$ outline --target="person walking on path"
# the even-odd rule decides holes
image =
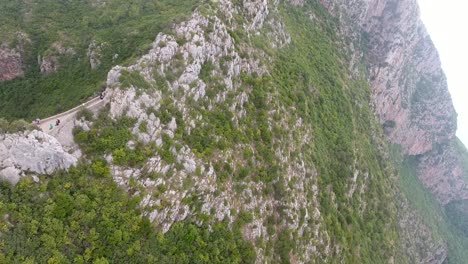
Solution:
[[[60,119],[57,119],[56,122],[56,126],[59,126],[60,122]]]
[[[50,130],[52,130],[54,128],[53,124],[50,124],[49,129]]]

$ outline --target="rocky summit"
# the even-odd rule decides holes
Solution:
[[[468,263],[468,151],[456,137],[457,119],[438,54],[419,16],[417,0],[290,0],[280,1],[260,0],[176,1],[160,0],[59,2],[55,1],[0,1],[0,27],[5,37],[0,43],[0,235],[0,263],[8,263],[336,263]]]

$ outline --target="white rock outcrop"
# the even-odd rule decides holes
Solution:
[[[14,185],[24,176],[28,174],[50,174],[59,169],[67,169],[77,163],[77,158],[64,151],[63,147],[55,138],[40,131],[35,130],[22,133],[0,135],[0,180],[5,180]]]

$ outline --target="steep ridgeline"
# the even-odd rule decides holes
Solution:
[[[159,34],[150,51],[135,63],[126,67],[117,66],[109,72],[107,83],[110,103],[108,113],[114,121],[96,120],[95,132],[77,129],[76,139],[88,155],[102,155],[110,165],[114,180],[142,200],[140,206],[149,219],[165,232],[176,222],[191,219],[196,222],[213,224],[224,219],[243,230],[244,237],[254,244],[257,262],[295,262],[299,263],[333,261],[369,263],[443,263],[448,250],[442,241],[434,241],[430,230],[399,196],[393,171],[388,159],[382,131],[372,112],[372,95],[366,80],[366,72],[346,63],[354,59],[347,51],[352,45],[340,31],[342,25],[318,3],[277,3],[265,1],[221,2],[202,6],[189,20],[175,26],[170,34]],[[129,128],[132,132],[119,145],[97,148],[102,142],[93,133],[106,135],[106,140],[118,139],[120,132],[108,136],[109,127]]]
[[[445,230],[437,231],[414,206],[395,170],[393,160],[404,165],[411,157],[423,182],[443,204],[464,197],[463,166],[454,154],[465,149],[454,139],[456,119],[436,52],[419,19],[416,1],[314,1],[222,0],[203,2],[185,19],[158,33],[156,39],[141,57],[111,68],[107,76],[106,107],[98,114],[81,112],[72,135],[81,149],[83,162],[65,172],[59,172],[36,183],[24,176],[14,188],[3,186],[1,211],[0,261],[66,261],[105,263],[152,262],[156,259],[170,263],[187,263],[194,261],[210,263],[438,263],[458,261],[461,251],[448,241]],[[453,215],[460,215],[468,207],[454,203],[449,208]],[[36,215],[19,203],[41,203]],[[390,153],[386,138],[402,149]],[[126,17],[129,32],[137,18]],[[90,1],[104,10],[107,2]],[[36,232],[34,237],[22,240],[27,232]],[[31,144],[42,144],[42,140],[31,138]],[[99,50],[99,44],[93,42],[92,49]],[[8,57],[17,56],[10,48]],[[143,10],[151,13],[151,4]],[[442,186],[438,178],[449,182]],[[22,137],[17,134],[5,137]]]

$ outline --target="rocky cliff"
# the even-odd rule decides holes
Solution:
[[[230,1],[220,3],[219,9],[210,10],[215,14],[206,16],[196,12],[190,19],[175,26],[172,34],[158,34],[151,50],[134,64],[128,67],[116,67],[109,72],[107,83],[109,88],[110,114],[115,120],[125,116],[137,120],[131,130],[136,136],[135,141],[145,144],[155,144],[160,148],[167,148],[169,157],[160,154],[149,159],[141,169],[131,169],[120,166],[111,166],[115,181],[125,188],[143,188],[146,194],[142,198],[141,206],[145,209],[145,214],[165,232],[175,223],[192,217],[201,221],[220,221],[227,218],[232,224],[241,215],[250,215],[251,220],[242,228],[245,238],[251,241],[260,240],[276,243],[277,239],[269,236],[273,233],[296,231],[298,236],[309,237],[296,244],[298,252],[289,254],[302,263],[318,257],[326,258],[331,251],[340,250],[338,245],[332,246],[328,232],[321,229],[324,221],[318,208],[318,190],[314,179],[317,174],[314,168],[305,165],[301,159],[292,159],[289,152],[298,150],[299,146],[293,143],[286,148],[279,139],[274,139],[278,146],[272,147],[270,159],[278,160],[279,164],[270,170],[256,148],[262,146],[253,142],[238,143],[226,142],[232,134],[247,130],[247,119],[252,113],[246,107],[252,107],[252,84],[246,84],[241,78],[268,75],[268,68],[263,64],[266,54],[250,45],[238,43],[232,36],[236,27],[246,27],[246,33],[256,30],[266,23],[282,26],[281,21],[267,20],[270,4],[266,1],[246,2],[242,9],[233,6]],[[272,261],[279,257],[268,253],[272,249],[258,245],[257,249],[257,263]],[[270,33],[277,47],[288,43],[290,37],[280,28]],[[281,165],[288,173],[270,182],[251,178],[255,173],[269,174],[275,178]],[[296,140],[310,142],[310,135],[298,131],[307,130],[299,118],[292,126],[298,134]],[[230,19],[238,12],[246,12],[246,21],[240,25]],[[217,132],[208,128],[216,124],[209,122],[223,122]],[[142,82],[127,82],[127,76],[136,76],[132,79],[143,78]],[[271,117],[265,114],[266,129],[270,131]],[[236,144],[222,151],[218,150],[220,144]],[[291,131],[282,136],[291,139],[296,137]],[[278,219],[278,214],[288,214],[287,219]],[[209,219],[201,220],[198,216],[208,214]],[[246,52],[253,54],[257,52],[263,57],[249,56]],[[116,158],[114,153],[107,159],[112,162]],[[276,122],[286,123],[288,116]],[[191,137],[200,142],[189,143]],[[218,111],[221,115],[212,120]],[[212,154],[208,152],[209,148],[215,149]],[[128,146],[134,149],[134,141]],[[363,190],[355,192],[357,197]],[[259,172],[253,166],[260,166]],[[315,225],[307,225],[312,220]],[[292,182],[288,187],[285,182]],[[164,186],[164,193],[159,186]]]
[[[360,29],[360,37],[366,51],[361,54],[366,63],[372,90],[374,109],[384,127],[386,135],[390,142],[401,146],[405,154],[420,158],[419,171],[420,179],[434,194],[442,204],[455,200],[468,198],[468,189],[460,157],[460,152],[456,152],[452,146],[455,144],[456,116],[438,54],[419,16],[419,8],[416,0],[393,1],[325,1],[321,2],[333,14],[340,17],[345,31],[356,32],[356,28]]]
[[[166,233],[178,222],[187,221],[211,227],[222,221],[242,231],[242,238],[252,243],[256,253],[256,263],[314,263],[328,262],[361,263],[444,263],[451,250],[400,191],[386,141],[401,147],[402,153],[416,161],[420,179],[442,204],[467,197],[468,189],[464,180],[465,171],[459,153],[465,150],[455,144],[456,116],[436,51],[419,17],[416,0],[335,1],[331,0],[312,1],[222,0],[202,3],[184,20],[159,33],[144,55],[124,65],[112,67],[107,76],[106,106],[99,115],[84,117],[73,131],[75,140],[83,152],[83,159],[92,165],[94,174],[109,175],[138,203],[142,214],[162,233]],[[58,169],[65,169],[77,163],[51,136],[36,131],[23,134],[5,135],[0,144],[0,170],[3,177],[15,184],[23,175],[49,173]],[[86,53],[92,69],[99,69],[105,44],[91,42]],[[53,55],[41,59],[46,74],[56,71]],[[65,54],[60,45],[54,52]]]
[[[11,80],[24,74],[23,70],[22,57],[20,53],[15,49],[11,49],[6,46],[2,45],[0,48],[0,81]]]
[[[282,194],[294,193],[296,197],[279,200],[277,196],[263,198],[253,194],[269,187],[261,183],[245,187],[245,192],[234,193],[219,186],[219,178],[224,176],[218,165],[200,157],[198,151],[175,135],[182,133],[190,135],[200,127],[208,125],[207,115],[224,104],[230,103],[228,114],[238,127],[249,112],[245,107],[252,98],[251,91],[242,89],[244,82],[237,78],[243,75],[269,76],[272,69],[261,63],[275,60],[258,48],[242,42],[233,35],[241,25],[249,35],[252,29],[261,30],[265,24],[270,26],[268,39],[273,48],[287,47],[292,39],[282,20],[278,18],[278,4],[266,2],[245,2],[239,7],[225,0],[211,16],[196,14],[188,21],[176,26],[173,35],[159,34],[148,54],[129,67],[116,67],[109,73],[107,86],[112,87],[110,113],[115,118],[129,116],[137,120],[132,130],[145,145],[152,142],[163,148],[165,144],[165,134],[182,148],[170,148],[181,168],[174,167],[160,157],[151,158],[142,170],[130,170],[117,166],[113,167],[114,179],[124,186],[129,186],[132,180],[147,191],[163,184],[168,191],[163,194],[156,190],[157,195],[149,193],[143,198],[142,206],[147,208],[150,219],[161,225],[165,231],[175,222],[196,215],[197,209],[183,203],[196,192],[202,204],[202,212],[212,212],[216,219],[234,219],[233,210],[239,212],[255,210],[260,212],[245,229],[246,238],[269,240],[267,231],[262,228],[271,216],[268,208],[282,207],[291,218],[278,225],[290,230],[300,229],[298,233],[313,232],[315,237],[308,242],[295,240],[302,253],[289,253],[300,262],[307,261],[319,256],[324,259],[342,250],[341,245],[334,242],[326,228],[322,230],[325,221],[318,200],[321,190],[313,183],[318,174],[313,163],[306,162],[301,158],[293,158],[290,153],[300,149],[294,138],[300,137],[299,142],[306,143],[312,141],[309,124],[299,118],[291,131],[304,131],[293,135],[283,131],[292,142],[285,148],[282,144],[274,147],[275,156],[285,170],[286,183],[291,181],[303,184],[285,186]],[[436,52],[417,15],[417,5],[412,1],[410,11],[402,21],[394,19],[398,14],[398,10],[388,10],[387,3],[354,10],[341,6],[343,19],[356,19],[345,16],[348,11],[363,12],[360,22],[352,29],[342,23],[342,38],[348,33],[366,45],[369,50],[365,53],[356,46],[354,58],[363,57],[368,63],[368,71],[372,92],[372,102],[390,141],[402,145],[405,153],[415,155],[431,151],[433,143],[445,141],[453,137],[456,125],[453,110]],[[411,210],[401,208],[400,223],[408,255],[417,263],[442,263],[448,254],[445,245],[432,242],[431,232]],[[366,180],[370,174],[356,169],[348,187],[348,197],[360,198],[367,187]],[[425,101],[421,98],[414,99],[413,95],[418,92],[414,85],[423,81],[423,77],[419,77],[422,71],[424,78],[441,79],[434,86],[435,96],[428,98],[435,101]],[[235,175],[240,169],[235,153],[240,150],[256,149],[253,145],[237,145],[237,151],[219,152],[216,160],[235,161],[227,163]],[[164,122],[153,110],[167,109],[167,97],[177,112],[181,113]],[[177,183],[191,182],[191,174],[196,172],[206,176],[203,181],[195,181],[191,189],[181,192]],[[147,85],[124,85],[126,76],[133,72],[141,74]],[[428,113],[424,107],[436,101],[441,107],[431,109],[443,116],[440,120],[434,120],[433,113]],[[426,43],[426,50],[418,52],[429,52],[431,60],[413,56],[415,49]],[[315,226],[301,226],[301,209],[306,211],[305,217],[313,219]],[[148,179],[145,175],[145,170],[158,175],[176,175],[170,179]],[[283,117],[274,122],[288,126],[290,115],[283,112]],[[164,87],[156,92],[141,91],[143,86]],[[261,248],[257,248],[258,262],[268,260]],[[245,14],[245,20],[241,23],[232,19],[237,12]],[[415,33],[421,34],[420,38],[408,40],[406,36]],[[395,32],[399,26],[402,33],[395,39]],[[363,39],[359,32],[360,28],[369,39]],[[200,105],[203,111],[194,109],[193,103]],[[407,11],[408,6],[400,6],[400,12]],[[332,4],[328,2],[327,6],[334,15]],[[294,1],[295,6],[305,5],[300,1]],[[229,185],[236,185],[236,180],[228,180]],[[317,18],[311,15],[311,27]],[[203,71],[207,64],[211,65],[208,72]],[[401,206],[407,208],[407,202],[403,199]],[[333,194],[331,200],[336,199],[332,189],[326,189]],[[250,56],[239,51],[259,54]],[[271,103],[278,103],[271,94]],[[351,61],[350,69],[357,66]],[[408,87],[401,87],[406,82]]]

